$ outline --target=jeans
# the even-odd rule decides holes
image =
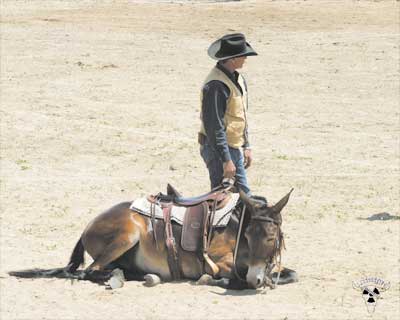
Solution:
[[[221,184],[223,179],[223,163],[219,155],[209,144],[205,143],[205,144],[200,146],[200,153],[204,161],[207,166],[211,183],[211,189],[212,189]],[[244,159],[241,150],[229,147],[229,151],[233,162],[236,168],[235,185],[246,193],[246,194],[251,195],[250,189],[248,185],[245,168],[244,167]]]

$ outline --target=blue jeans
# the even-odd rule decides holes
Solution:
[[[208,169],[212,189],[221,184],[223,179],[223,163],[219,155],[209,144],[205,143],[204,145],[200,146],[200,153]],[[241,150],[229,147],[229,151],[233,162],[236,167],[235,185],[249,195],[251,195],[250,189],[248,185],[245,168],[244,167],[244,159]]]

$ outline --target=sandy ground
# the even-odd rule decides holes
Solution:
[[[399,221],[369,221],[364,219],[381,211],[399,216],[399,6],[399,1],[246,1],[223,3],[197,1],[76,1],[70,0],[22,1],[2,0],[1,5],[1,240],[0,319],[364,319],[369,317],[360,293],[352,288],[352,281],[368,276],[377,276],[391,282],[391,288],[383,293],[372,319],[400,319]],[[164,284],[154,288],[145,288],[141,283],[129,282],[121,289],[110,291],[89,282],[73,283],[62,280],[19,280],[8,276],[6,271],[34,267],[51,268],[65,265],[73,247],[87,223],[100,212],[116,203],[163,190],[170,181],[187,195],[195,195],[208,190],[207,172],[198,153],[196,134],[199,123],[199,92],[202,81],[213,64],[206,54],[207,46],[222,34],[243,31],[260,56],[248,59],[243,72],[247,78],[250,95],[250,128],[255,160],[248,173],[253,192],[277,202],[292,186],[296,189],[284,213],[283,229],[286,235],[285,265],[299,271],[299,283],[259,292],[247,290],[238,292],[186,283]]]

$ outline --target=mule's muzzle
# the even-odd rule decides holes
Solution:
[[[262,262],[264,263],[259,263],[255,265],[249,267],[248,272],[246,276],[246,281],[249,287],[255,289],[265,286],[266,272],[267,272],[266,263]]]

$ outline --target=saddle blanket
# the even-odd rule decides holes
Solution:
[[[239,193],[231,193],[231,198],[227,204],[222,208],[216,211],[213,221],[213,227],[225,227],[228,223],[230,219],[232,213],[239,199]],[[151,204],[146,197],[145,197],[134,200],[131,205],[130,209],[135,211],[146,216],[151,217],[150,210]],[[187,209],[186,207],[173,206],[171,212],[171,220],[172,220],[181,225],[183,224],[184,218],[185,213]],[[163,215],[163,211],[161,207],[155,204],[155,215],[156,219],[164,219]]]

